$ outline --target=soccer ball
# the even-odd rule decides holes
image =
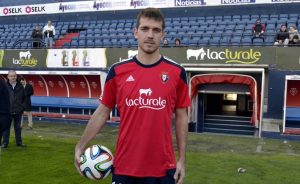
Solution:
[[[113,163],[113,156],[110,150],[104,146],[100,145],[93,145],[89,147],[85,150],[85,151],[81,156],[80,165],[80,169],[84,176],[90,179],[94,180],[98,180],[106,178],[111,172]]]

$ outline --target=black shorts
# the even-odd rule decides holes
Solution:
[[[113,174],[112,177],[112,184],[175,184],[174,175],[176,170],[175,169],[174,169],[167,170],[166,175],[167,176],[159,177],[135,177],[123,175],[117,175]]]

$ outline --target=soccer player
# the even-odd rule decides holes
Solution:
[[[190,104],[186,74],[184,68],[160,54],[159,47],[164,35],[165,22],[162,14],[159,9],[153,8],[148,8],[141,11],[137,17],[136,27],[133,34],[138,41],[138,54],[134,57],[122,62],[116,64],[111,67],[106,80],[103,95],[102,93],[101,104],[92,116],[82,136],[75,149],[75,165],[80,173],[79,167],[80,157],[89,141],[93,139],[102,128],[109,117],[111,109],[115,107],[116,103],[120,114],[120,128],[116,147],[112,184],[182,184],[185,176],[185,161],[188,121],[187,108]],[[176,163],[176,160],[172,140],[172,114],[175,113],[175,128],[178,151],[178,158]]]

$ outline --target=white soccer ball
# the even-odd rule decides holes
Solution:
[[[111,172],[113,164],[113,156],[110,150],[104,146],[100,145],[94,145],[89,147],[85,150],[85,151],[81,156],[80,165],[80,169],[84,176],[90,179],[94,180],[98,180],[106,178]]]

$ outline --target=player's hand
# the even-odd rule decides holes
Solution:
[[[183,184],[183,182],[185,175],[185,167],[183,163],[179,162],[177,162],[176,167],[176,171],[174,175],[174,177],[176,184]]]
[[[83,152],[84,151],[80,149],[78,145],[76,145],[75,150],[74,164],[77,170],[82,177],[83,175],[80,169],[80,158]]]

